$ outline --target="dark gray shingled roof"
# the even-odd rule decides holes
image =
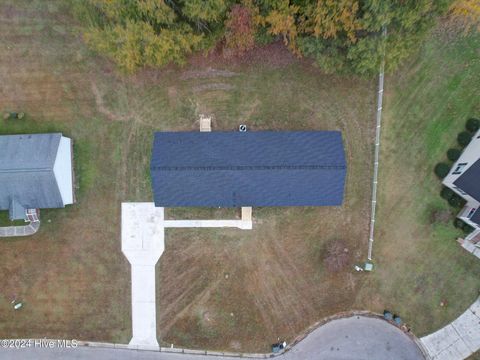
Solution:
[[[474,164],[469,167],[461,176],[454,181],[454,185],[459,188],[478,201],[480,201],[480,160],[477,160]]]
[[[346,172],[346,164],[341,133],[336,131],[280,132],[265,131],[267,132],[160,132],[155,134],[151,165],[152,184],[156,206],[171,207],[191,206],[220,207],[263,206],[328,206],[342,205]]]
[[[12,203],[27,208],[55,208],[64,206],[62,199],[55,177],[53,169],[61,137],[60,133],[50,134],[12,135],[0,135],[0,210],[16,210],[10,208]]]
[[[477,209],[476,211],[470,219],[473,222],[479,225],[480,225],[480,209]]]

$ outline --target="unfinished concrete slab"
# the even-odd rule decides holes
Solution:
[[[131,265],[132,311],[132,330],[133,336],[129,344],[133,346],[146,346],[155,348],[159,347],[156,334],[156,313],[155,290],[155,266],[164,250],[164,230],[163,226],[164,208],[156,208],[153,203],[122,203],[122,228],[121,232],[122,242],[122,251],[127,258]]]
[[[465,312],[452,322],[441,329],[420,339],[432,360],[441,360],[445,359],[454,360],[459,360],[464,359],[480,349],[480,319],[478,311],[480,308],[480,297]]]

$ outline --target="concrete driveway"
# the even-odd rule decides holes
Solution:
[[[251,208],[242,208],[242,220],[165,220],[164,207],[156,207],[154,203],[145,202],[139,203],[122,203],[122,228],[121,232],[122,250],[131,265],[132,313],[132,338],[129,344],[133,346],[138,346],[148,350],[159,350],[159,345],[157,341],[156,324],[155,267],[164,250],[165,228],[235,227],[246,230],[252,229]]]
[[[280,360],[384,360],[424,360],[422,353],[414,341],[396,327],[381,319],[357,316],[342,319],[334,320],[316,329],[290,351],[276,358]],[[72,350],[58,349],[45,349],[31,348],[18,350],[12,349],[0,349],[0,359],[20,359],[30,360],[65,359],[88,360],[94,359],[115,360],[132,359],[145,360],[149,359],[164,360],[231,360],[239,357],[232,357],[178,354],[162,352],[80,347]]]

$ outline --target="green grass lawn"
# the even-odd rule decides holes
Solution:
[[[399,313],[410,324],[417,335],[424,335],[441,327],[462,313],[477,298],[480,288],[480,260],[463,250],[455,240],[462,234],[453,227],[453,219],[458,210],[451,209],[439,195],[441,184],[432,171],[436,163],[445,160],[447,149],[457,146],[456,137],[469,117],[480,116],[480,62],[479,58],[480,38],[478,34],[465,37],[455,36],[449,41],[436,34],[422,47],[417,57],[395,74],[387,77],[380,168],[378,213],[374,254],[377,270],[370,275],[362,290],[359,304],[380,311],[386,308]],[[451,211],[452,221],[444,223],[432,220],[432,214],[439,210]],[[447,308],[439,306],[442,300],[447,300]]]

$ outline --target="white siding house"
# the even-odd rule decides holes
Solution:
[[[11,220],[23,219],[28,220],[28,209],[62,208],[75,202],[73,180],[72,151],[71,139],[59,133],[51,133],[47,134],[0,135],[0,210],[8,210]]]
[[[59,145],[53,169],[54,173],[61,196],[63,201],[63,206],[75,203],[74,202],[73,190],[73,186],[72,153],[72,148],[71,139],[63,136],[62,135]]]
[[[467,203],[457,216],[476,230],[476,232],[480,231],[480,143],[480,130],[473,136],[472,140],[464,150],[461,156],[455,163],[448,174],[443,181],[443,184],[465,199]]]

